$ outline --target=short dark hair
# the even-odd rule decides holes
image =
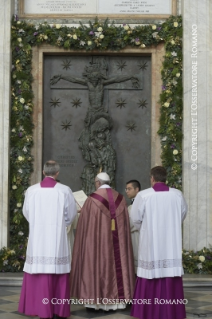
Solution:
[[[163,182],[165,183],[166,181],[167,173],[165,168],[161,166],[155,166],[157,167],[153,167],[150,172],[151,176],[154,178],[155,182]]]
[[[126,185],[128,184],[132,184],[134,188],[138,188],[140,192],[141,188],[141,186],[139,181],[135,180],[131,180],[127,182]]]

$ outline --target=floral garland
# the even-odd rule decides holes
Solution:
[[[204,248],[201,250],[196,252],[183,250],[183,266],[185,273],[192,274],[208,274],[212,275],[212,247],[211,245],[209,250],[209,248]]]
[[[166,51],[161,74],[163,83],[160,99],[161,107],[160,128],[158,132],[161,138],[162,150],[161,156],[163,165],[168,171],[168,184],[181,190],[182,174],[182,77],[182,16],[172,16],[162,24],[154,25],[137,26],[133,28],[126,24],[122,26],[117,26],[108,23],[108,19],[101,23],[97,18],[87,26],[80,23],[79,27],[69,27],[58,24],[51,26],[46,23],[36,25],[21,21],[15,15],[12,25],[12,100],[11,123],[11,162],[10,167],[11,171],[10,194],[10,214],[11,218],[10,227],[11,249],[3,248],[0,252],[0,271],[17,271],[22,269],[25,258],[25,252],[28,230],[28,226],[22,214],[22,209],[25,191],[30,186],[30,177],[33,167],[31,152],[33,123],[32,119],[33,105],[32,76],[31,72],[32,66],[32,47],[43,43],[67,49],[84,50],[88,51],[97,50],[103,51],[110,50],[118,51],[127,47],[136,47],[141,54],[143,48],[164,42]]]

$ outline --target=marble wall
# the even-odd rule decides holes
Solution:
[[[0,247],[7,246],[8,242],[9,217],[8,214],[8,200],[9,178],[9,129],[10,107],[10,80],[11,60],[10,37],[11,23],[12,15],[14,12],[14,4],[13,0],[0,0],[0,16],[1,26],[0,49],[0,116]]]
[[[184,224],[184,248],[198,250],[212,245],[212,143],[212,41],[212,2],[209,0],[185,0],[182,4],[182,9],[184,24],[184,34],[183,36],[184,50],[183,54],[184,58],[184,141],[183,152],[184,156],[183,161],[183,185],[184,193],[188,203],[189,208],[189,212]]]

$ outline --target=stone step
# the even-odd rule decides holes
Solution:
[[[204,287],[212,287],[212,275],[189,275],[187,274],[183,276],[183,285],[185,288]],[[8,286],[21,287],[23,278],[23,273],[0,273],[0,286]]]

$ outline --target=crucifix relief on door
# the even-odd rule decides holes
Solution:
[[[44,140],[43,159],[54,158],[61,164],[61,182],[69,185],[74,190],[82,189],[88,194],[94,191],[94,176],[101,171],[106,171],[111,179],[111,185],[121,191],[127,179],[135,178],[138,174],[139,168],[134,166],[140,164],[142,168],[145,162],[149,166],[148,160],[150,156],[150,116],[151,112],[150,101],[150,87],[149,87],[151,62],[149,57],[90,56],[46,56],[44,66]],[[144,93],[145,82],[147,83]]]

